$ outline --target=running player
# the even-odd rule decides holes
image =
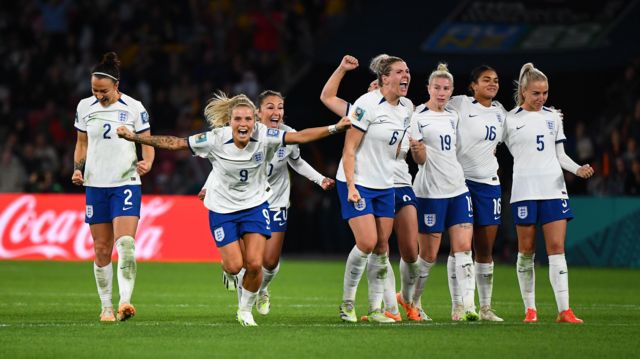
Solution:
[[[479,320],[496,321],[504,321],[491,310],[494,262],[493,264],[492,252],[501,216],[501,189],[498,174],[498,163],[495,153],[497,145],[502,141],[506,116],[506,111],[500,103],[494,100],[499,88],[499,79],[496,71],[489,66],[483,65],[472,70],[469,90],[472,96],[452,96],[446,107],[457,111],[460,117],[457,127],[457,158],[463,168],[467,186],[471,196],[474,216],[473,245],[475,256],[475,280],[477,284],[480,304]],[[452,301],[452,320],[459,320],[464,314],[464,308],[456,279],[455,258],[452,251],[447,260],[447,270]]]
[[[139,137],[123,126],[118,128],[118,136],[137,143],[141,143],[164,149],[175,150],[189,149],[197,156],[208,158],[213,166],[213,176],[207,187],[204,203],[209,210],[210,229],[223,261],[224,271],[236,275],[242,268],[246,270],[239,289],[240,297],[236,318],[244,326],[256,326],[251,310],[256,301],[257,293],[262,282],[262,265],[267,238],[271,236],[268,202],[271,192],[267,179],[268,164],[282,144],[308,143],[347,129],[351,121],[345,117],[339,123],[326,127],[309,128],[299,132],[290,132],[267,127],[260,123],[256,123],[254,105],[244,94],[229,98],[220,92],[205,107],[205,116],[212,130],[185,138],[166,136]],[[244,242],[244,251],[240,249],[239,238]]]
[[[389,266],[388,251],[388,240],[392,229],[395,212],[394,207],[394,162],[398,155],[398,148],[409,123],[413,109],[413,104],[406,96],[411,76],[405,62],[400,58],[383,54],[373,59],[369,68],[376,74],[379,88],[361,96],[354,104],[350,111],[353,128],[346,133],[342,159],[336,175],[338,192],[341,205],[343,218],[348,221],[355,238],[356,243],[349,255],[346,265],[343,286],[343,301],[340,307],[340,316],[343,321],[357,322],[354,303],[357,287],[366,266],[368,274],[369,290],[368,320],[383,323],[395,322],[395,320],[384,315],[381,306]]]
[[[569,304],[568,272],[564,249],[567,221],[573,218],[563,175],[563,169],[585,179],[591,177],[595,171],[588,164],[581,166],[575,163],[564,151],[563,143],[566,139],[563,129],[562,116],[556,111],[544,106],[548,96],[549,86],[547,76],[530,63],[526,63],[521,69],[515,94],[517,107],[508,113],[505,141],[514,159],[512,192],[510,199],[518,240],[517,276],[525,308],[525,323],[537,322],[537,311],[535,301],[535,272],[534,268],[536,224],[541,224],[549,261],[549,277],[554,292],[558,310],[557,322],[582,323],[583,321],[575,316]]]
[[[405,158],[410,146],[409,136],[404,135],[401,142],[400,151],[395,162],[394,180],[395,202],[395,214],[393,229],[397,237],[401,258],[400,262],[401,280],[401,292],[396,295],[396,285],[392,266],[389,264],[383,298],[385,315],[397,321],[401,320],[398,308],[398,302],[404,305],[409,320],[431,320],[424,311],[420,311],[416,308],[408,306],[401,298],[412,298],[417,274],[417,261],[418,251],[416,202],[415,195],[411,186],[411,178]],[[336,96],[339,86],[345,74],[359,66],[358,60],[353,56],[345,55],[340,64],[329,78],[323,88],[320,98],[324,105],[339,116],[347,113],[352,104]],[[368,92],[378,88],[377,80],[373,80],[368,88]],[[421,145],[423,150],[425,145]]]
[[[135,145],[118,138],[114,132],[117,127],[122,126],[135,131],[141,139],[150,136],[149,115],[140,102],[119,91],[120,77],[119,61],[116,53],[111,52],[104,54],[101,62],[91,70],[91,85],[93,96],[81,100],[78,105],[74,125],[77,130],[77,139],[74,155],[74,171],[71,179],[73,184],[86,186],[86,205],[85,222],[89,224],[95,250],[94,274],[102,307],[100,318],[102,322],[123,321],[135,316],[136,311],[131,301],[137,270],[134,239],[140,215],[141,199],[141,184],[140,177],[150,171],[154,160],[154,148],[142,145],[142,160],[138,160]],[[118,285],[120,294],[118,312],[114,315],[112,300],[112,282],[113,272],[111,262],[114,240],[119,257],[117,269]]]
[[[417,107],[412,121],[411,134],[414,139],[423,141],[426,145],[428,156],[414,158],[420,166],[413,185],[418,201],[419,249],[419,276],[412,302],[414,306],[421,307],[421,297],[431,269],[435,265],[443,231],[447,229],[455,259],[456,281],[461,290],[464,314],[459,320],[477,320],[479,315],[475,312],[474,295],[474,272],[471,248],[473,229],[473,214],[471,198],[465,182],[464,172],[456,157],[457,135],[459,118],[458,113],[445,107],[453,91],[453,77],[444,64],[439,64],[437,69],[429,77],[428,86],[429,100],[424,104]]]

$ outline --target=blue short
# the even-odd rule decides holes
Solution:
[[[217,213],[209,210],[209,223],[211,232],[217,247],[222,247],[239,239],[246,233],[258,233],[264,235],[267,239],[271,237],[270,221],[269,214],[268,202],[265,202],[258,206],[244,210],[230,213]]]
[[[140,217],[141,199],[141,185],[124,185],[124,186],[104,188],[98,187],[86,187],[86,199],[85,222],[89,224],[111,223],[115,217],[127,216],[135,216]]]
[[[361,199],[358,203],[352,203],[348,201],[348,192],[347,183],[340,181],[336,181],[338,194],[341,205],[341,211],[343,219],[347,220],[353,218],[369,214],[373,214],[376,217],[395,217],[394,202],[395,197],[393,188],[383,189],[372,189],[357,185],[356,188],[359,192]]]
[[[473,212],[471,198],[469,192],[467,192],[452,198],[431,199],[425,198],[417,198],[418,204],[418,224],[420,233],[442,233],[446,229],[454,225],[464,223],[473,223]]]
[[[288,209],[285,207],[277,209],[270,209],[269,212],[271,232],[286,232],[287,228]]]
[[[411,205],[417,208],[417,202],[415,194],[411,186],[407,186],[405,187],[398,187],[394,188],[395,196],[395,212],[398,213],[403,206]]]
[[[511,207],[515,224],[519,224],[523,225],[530,224],[544,224],[564,219],[571,220],[573,216],[568,199],[553,199],[549,200],[528,200],[515,202],[511,204]]]
[[[500,185],[492,185],[466,180],[466,184],[469,190],[472,201],[474,216],[474,224],[482,226],[495,225],[499,225],[501,222],[501,189]]]

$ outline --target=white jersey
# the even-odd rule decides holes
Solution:
[[[409,128],[406,128],[400,137],[402,141],[400,145],[396,150],[399,151],[394,162],[394,172],[393,176],[394,182],[394,187],[398,188],[401,187],[411,186],[412,182],[412,178],[409,171],[409,167],[406,161],[406,157],[410,149],[410,145],[408,132]],[[349,110],[352,104],[348,103],[347,110],[347,116],[349,114]]]
[[[124,126],[137,133],[144,132],[150,130],[149,117],[143,105],[138,101],[121,92],[120,100],[104,108],[95,97],[89,97],[80,101],[77,107],[74,127],[78,130],[87,133],[88,141],[86,160],[83,176],[84,186],[93,187],[116,187],[126,185],[141,185],[140,177],[136,170],[138,160],[135,143],[119,138],[116,133],[117,127]]]
[[[290,176],[287,164],[294,166],[293,161],[305,161],[301,159],[300,149],[297,144],[281,146],[277,149],[267,168],[268,182],[272,189],[272,194],[269,200],[269,205],[270,209],[288,208],[290,201],[290,188],[291,190]],[[304,171],[299,173],[305,176],[310,180],[320,185],[324,177],[312,168],[307,165],[313,171]],[[296,132],[290,127],[281,123],[279,128],[283,131],[290,132]]]
[[[426,146],[427,159],[425,163],[420,165],[414,181],[413,188],[417,197],[424,198],[451,198],[467,192],[463,170],[456,156],[457,127],[459,120],[457,112],[446,109],[442,112],[431,111],[424,104],[417,107],[411,125],[410,131],[412,138],[418,141],[422,140]]]
[[[355,184],[372,189],[385,189],[394,187],[394,175],[398,148],[409,125],[413,108],[412,102],[405,97],[401,97],[397,106],[390,105],[378,89],[361,96],[351,108],[350,115],[353,127],[365,133],[355,154]],[[338,180],[346,182],[346,178],[344,173],[343,160],[341,159],[336,176]]]
[[[500,183],[497,173],[499,167],[495,152],[497,146],[503,139],[506,115],[506,111],[499,102],[493,100],[490,107],[485,107],[472,97],[462,95],[452,97],[447,106],[449,108],[457,111],[460,117],[457,134],[457,157],[464,171],[465,178],[472,181],[496,186]]]
[[[188,137],[188,144],[194,155],[210,159],[213,168],[209,179],[206,184],[206,193],[204,204],[209,210],[219,213],[230,213],[255,207],[268,200],[272,192],[267,180],[267,166],[277,150],[284,142],[285,131],[277,129],[269,129],[261,123],[257,123],[247,146],[241,150],[233,143],[232,130],[227,126]]]
[[[526,200],[566,199],[568,198],[562,170],[556,154],[556,143],[566,140],[563,129],[561,116],[554,110],[544,107],[540,111],[530,112],[518,107],[508,112],[505,142],[514,159],[511,203]]]

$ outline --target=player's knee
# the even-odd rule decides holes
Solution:
[[[242,260],[238,260],[227,260],[223,261],[223,268],[225,272],[232,274],[237,274],[242,270],[243,264]]]
[[[246,262],[246,268],[247,272],[252,273],[257,273],[258,271],[262,272],[262,259],[260,258],[248,258]]]

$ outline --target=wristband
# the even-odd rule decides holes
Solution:
[[[330,135],[336,134],[338,131],[337,126],[334,124],[335,125],[331,125],[327,127],[328,130]]]

